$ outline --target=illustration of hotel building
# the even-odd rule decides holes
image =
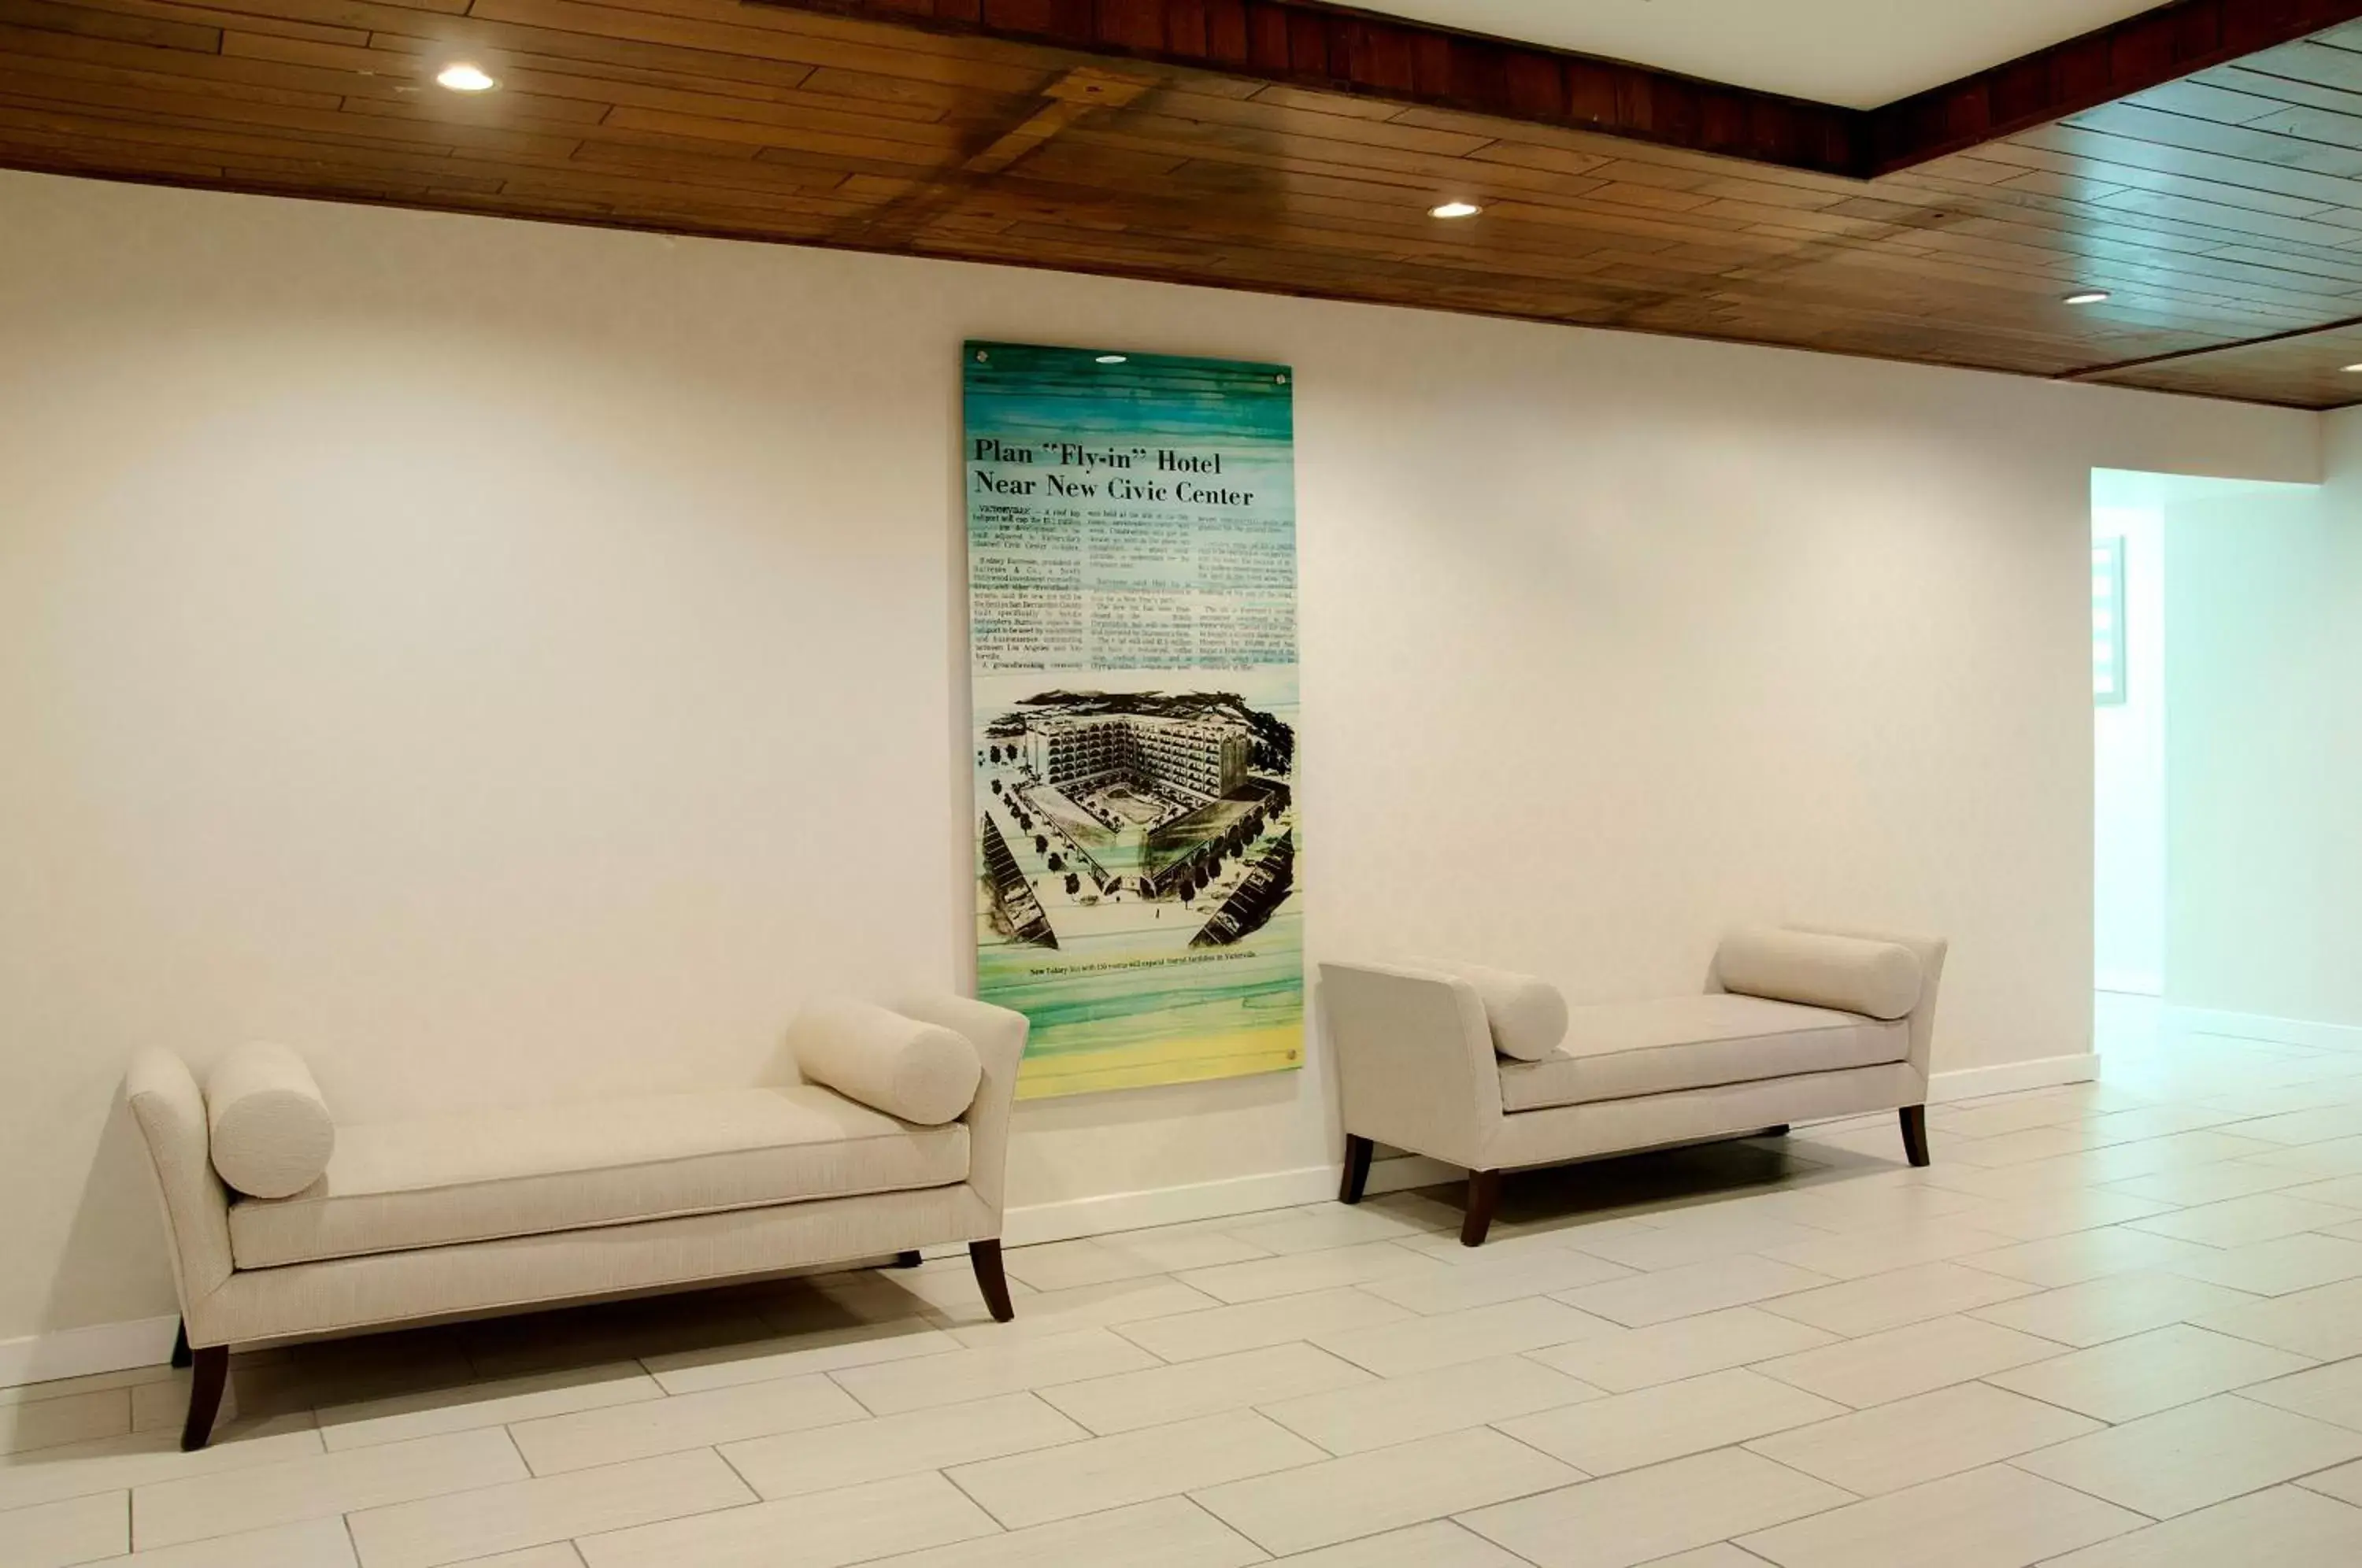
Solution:
[[[1054,786],[1092,781],[1109,775],[1127,775],[1149,786],[1169,788],[1207,798],[1223,797],[1246,779],[1250,736],[1242,725],[1220,720],[1121,714],[1043,716],[1029,723],[1025,735],[1025,760],[1035,775]]]

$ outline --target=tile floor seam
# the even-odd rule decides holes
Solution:
[[[723,1444],[712,1445],[712,1451],[738,1482],[744,1487],[758,1500],[764,1501],[775,1500],[767,1497],[750,1476],[723,1452]]]
[[[1137,1327],[1136,1323],[1107,1325],[1110,1332],[1167,1365],[1187,1364],[1183,1363],[1172,1361],[1161,1356],[1151,1347],[1142,1342],[1124,1331],[1127,1327]],[[1162,1318],[1153,1318],[1140,1320],[1153,1322],[1165,1320]],[[1185,1313],[1169,1316],[1188,1316]]]
[[[1481,1507],[1496,1507],[1582,1485],[1597,1478],[1565,1462],[1546,1454],[1539,1454],[1545,1462],[1569,1472],[1576,1478],[1572,1481],[1553,1479],[1530,1490],[1515,1492],[1477,1506]],[[1357,1541],[1379,1539],[1403,1529],[1416,1528],[1418,1524],[1433,1522],[1437,1519],[1456,1519],[1456,1516],[1448,1514],[1418,1520],[1390,1524],[1364,1534],[1348,1536],[1320,1542],[1275,1559],[1282,1562],[1317,1551],[1327,1551]],[[1453,1433],[1435,1434],[1374,1449],[1359,1451],[1355,1454],[1261,1473],[1258,1476],[1242,1477],[1240,1481],[1251,1481],[1316,1467],[1320,1464],[1335,1463],[1340,1459],[1358,1458],[1434,1441],[1440,1437],[1462,1435],[1479,1429],[1468,1428]],[[1236,1483],[1221,1482],[1184,1495],[1201,1507],[1205,1506],[1197,1492],[1215,1490]],[[1485,1429],[1507,1439],[1510,1436],[1486,1425]],[[1510,1437],[1511,1441],[1532,1452],[1531,1446]],[[1260,1541],[1253,1541],[1256,1546],[1261,1549]],[[1462,1513],[1475,1510],[1463,1508]]]
[[[1596,1473],[1586,1470],[1582,1466],[1540,1448],[1535,1444],[1506,1430],[1496,1420],[1481,1423],[1486,1430],[1493,1431],[1551,1462],[1562,1466],[1575,1474],[1578,1480],[1560,1485],[1579,1485],[1602,1478],[1604,1474],[1624,1474],[1628,1472]],[[1555,1490],[1559,1487],[1551,1487],[1544,1490]],[[1647,1467],[1635,1465],[1635,1469]],[[1512,1420],[1522,1418],[1507,1418]]]
[[[1248,1407],[1252,1413],[1272,1423],[1321,1452],[1327,1458],[1313,1463],[1323,1463],[1349,1457],[1357,1452],[1377,1452],[1374,1450],[1338,1451],[1271,1415],[1264,1406],[1260,1406]],[[1285,1401],[1271,1401],[1275,1404]],[[1384,1447],[1397,1445],[1380,1445]]]
[[[563,1543],[572,1548],[579,1557],[587,1558],[579,1542],[594,1537],[659,1527],[689,1519],[706,1519],[760,1507],[772,1501],[757,1494],[749,1500],[594,1530],[579,1536],[565,1536],[523,1545],[503,1547],[469,1558],[452,1559],[435,1564],[432,1568],[469,1568],[469,1564],[493,1558]],[[370,1568],[364,1558],[360,1568]]]
[[[1822,1487],[1841,1494],[1843,1499],[1781,1521],[1784,1524],[1797,1522],[1854,1506],[1873,1499],[1831,1482],[1783,1463],[1772,1456],[1756,1453],[1745,1448],[1744,1443],[1733,1443],[1681,1455],[1648,1465],[1599,1476],[1587,1476],[1583,1480],[1526,1496],[1547,1496],[1549,1491],[1570,1490],[1584,1486],[1619,1481],[1672,1464],[1689,1463],[1720,1453],[1736,1452],[1780,1469],[1810,1485]],[[1527,1562],[1536,1561],[1475,1531],[1464,1522],[1466,1515],[1485,1510],[1481,1508],[1466,1509],[1448,1517],[1452,1523],[1460,1524],[1487,1541]],[[1694,1547],[1681,1549],[1671,1554],[1675,1559],[1716,1544],[1738,1546],[1737,1536],[1726,1536],[1712,1541],[1702,1542]],[[1665,1561],[1662,1556],[1634,1564],[1631,1568],[1651,1568],[1652,1564]],[[1738,1533],[1755,1533],[1752,1529]],[[1500,1505],[1484,1505],[1488,1507]]]
[[[2169,1523],[2175,1519],[2190,1518],[2200,1512],[2266,1492],[2279,1485],[2302,1484],[2301,1478],[2290,1477],[2267,1483],[2233,1495],[2212,1500],[2200,1508],[2193,1508],[2180,1514],[2160,1516],[2149,1514],[2129,1504],[2102,1496],[2070,1481],[2025,1469],[2018,1462],[2065,1445],[2061,1442],[2012,1456],[1999,1463],[2039,1480],[2075,1492],[2079,1495],[2138,1516],[2156,1525]],[[2346,1460],[2307,1474],[2317,1474],[2354,1461]],[[2116,1430],[2116,1426],[2110,1426],[2107,1430]]]
[[[1448,1525],[1481,1543],[1505,1554],[1531,1568],[1547,1568],[1539,1560],[1492,1540],[1474,1529],[1465,1522],[1464,1515],[1481,1510],[1470,1509],[1458,1514],[1447,1515],[1433,1522]],[[1272,1560],[1283,1568],[1294,1558],[1283,1558]]]
[[[1532,1563],[1534,1560],[1489,1540],[1471,1529],[1456,1515],[1446,1515],[1429,1522],[1443,1526],[1466,1536],[1473,1540],[1503,1551],[1523,1562]],[[1288,1560],[1280,1558],[1283,1566]]]
[[[2086,1415],[2090,1419],[2103,1421],[2111,1428],[2127,1425],[2134,1421],[2166,1414],[2211,1399],[2230,1397],[2243,1397],[2251,1389],[2281,1377],[2298,1375],[2292,1372],[2274,1375],[2245,1384],[2216,1389],[2151,1409],[2144,1409],[2137,1415],[2117,1419],[2111,1419],[2084,1412],[2072,1412]],[[2345,1423],[2276,1407],[2267,1407],[2288,1414],[2300,1415],[2305,1419],[2362,1433],[2362,1428],[2350,1427]],[[2036,1395],[2019,1390],[2006,1390],[2020,1397],[2048,1404],[2056,1404]],[[2335,1364],[2321,1363],[2311,1368],[2304,1368],[2298,1371],[2319,1370],[2321,1366]],[[2251,1399],[2250,1403],[2264,1404]]]
[[[971,1501],[999,1526],[1002,1534],[1018,1534],[1028,1529],[1041,1528],[1044,1526],[1069,1523],[1075,1520],[1099,1517],[1120,1512],[1151,1502],[1178,1497],[1187,1499],[1202,1509],[1203,1506],[1198,1499],[1198,1493],[1233,1484],[1233,1480],[1238,1481],[1253,1480],[1305,1469],[1346,1456],[1331,1456],[1328,1458],[1303,1461],[1220,1482],[1211,1483],[1207,1485],[1176,1492],[1161,1493],[1150,1497],[1133,1499],[1085,1509],[1038,1521],[1031,1525],[1009,1525],[949,1473],[953,1468],[966,1468],[993,1462],[989,1460],[967,1461],[955,1466],[940,1467],[934,1472]],[[1094,1436],[1064,1443],[1048,1445],[1041,1449],[1023,1451],[1027,1454],[1046,1452],[1058,1448],[1074,1446],[1078,1442],[1102,1441]],[[826,1496],[825,1492],[800,1495],[804,1496]],[[999,1458],[1021,1457],[1017,1455],[1003,1455]],[[913,1472],[910,1474],[925,1474],[925,1472]],[[832,1492],[846,1488],[831,1488]],[[1137,1429],[1142,1431],[1155,1429]],[[1318,1449],[1319,1444],[1308,1444]],[[784,1501],[796,1499],[778,1499]]]
[[[240,1526],[213,1533],[187,1537],[142,1548],[138,1538],[138,1494],[149,1487],[204,1478],[204,1474],[136,1485],[125,1490],[130,1505],[129,1535],[133,1551],[177,1549],[204,1541],[223,1540],[265,1529],[334,1518],[345,1520],[349,1534],[349,1519],[353,1513],[465,1495],[503,1485],[512,1485],[546,1478],[534,1474],[503,1425],[462,1429],[460,1432],[434,1434],[401,1441],[404,1442],[430,1442],[468,1432],[500,1431],[524,1469],[524,1475],[446,1488],[410,1498],[360,1507],[299,1516],[267,1526]],[[266,1464],[219,1473],[225,1476],[247,1476],[288,1465],[315,1463],[345,1454],[381,1452],[398,1444],[372,1445],[356,1450],[331,1450],[319,1454],[301,1455]]]
[[[2316,1496],[2326,1497],[2333,1501],[2341,1502],[2362,1512],[2362,1505],[2357,1505],[2347,1499],[2309,1485],[2309,1478],[2295,1478],[2281,1484],[2298,1486]],[[2322,1473],[2314,1472],[2315,1476]]]
[[[1258,1554],[1259,1559],[1264,1562],[1279,1561],[1259,1544],[1207,1507],[1191,1492],[1174,1495],[1180,1500],[1212,1522],[1217,1527]]]
[[[1002,1535],[1012,1534],[1025,1527],[1013,1526],[992,1510],[989,1505],[962,1484],[951,1472],[955,1466],[938,1466],[931,1471],[910,1473],[914,1474],[930,1474],[936,1475],[951,1486],[988,1518]],[[1087,1510],[1082,1514],[1065,1517],[1068,1518],[1088,1517],[1093,1513],[1110,1510]],[[1061,1519],[1044,1522],[1065,1522]],[[1026,1452],[1043,1452],[1030,1450]],[[812,1496],[825,1494],[807,1494]]]
[[[857,1391],[844,1384],[840,1375],[841,1372],[866,1370],[862,1367],[823,1369],[819,1375],[827,1378],[850,1398],[859,1405],[870,1419],[879,1419],[885,1416],[910,1412],[883,1411],[863,1400]],[[931,1358],[924,1356],[912,1359],[919,1361],[924,1361]],[[960,1353],[947,1351],[936,1353],[952,1354]]]
[[[2097,1502],[2136,1515],[2153,1524],[2165,1522],[2166,1516],[2150,1515],[2142,1510],[2107,1497],[2072,1482],[2044,1474],[2025,1468],[2017,1462],[2080,1440],[2070,1439],[2061,1443],[2047,1445],[1994,1462],[2039,1481],[2069,1490]],[[2105,1430],[2117,1430],[2112,1426]]]
[[[2349,1458],[2316,1467],[2287,1477],[2273,1485],[2303,1485],[2310,1480],[2337,1470],[2348,1468],[2358,1463],[2362,1463],[2362,1458],[2349,1457]],[[2257,1487],[2256,1491],[2268,1490],[2268,1487]],[[2308,1485],[2307,1490],[2315,1490]],[[2335,1496],[2324,1493],[2325,1496]]]
[[[1105,1325],[1109,1332],[1150,1356],[1159,1366],[1174,1366],[1188,1364],[1162,1355],[1153,1347],[1122,1333],[1122,1325]],[[1171,1317],[1188,1316],[1187,1312],[1174,1314],[1156,1315],[1137,1321],[1157,1323]],[[1208,1310],[1220,1309],[1198,1309],[1194,1310]]]
[[[525,1454],[522,1446],[517,1440],[513,1429],[517,1422],[500,1423],[496,1428],[524,1471],[527,1477],[532,1478],[537,1475],[529,1458]]]
[[[2059,1404],[2054,1400],[2045,1398],[2040,1395],[1992,1383],[1989,1375],[1970,1380],[2010,1397],[2025,1399],[2068,1414],[2100,1422],[2103,1430],[2112,1430],[2127,1424],[2131,1420],[2143,1419],[2224,1395],[2235,1391],[2219,1389],[2197,1396],[2155,1410],[2144,1411],[2141,1416],[2129,1418],[2124,1420],[2114,1420]],[[2025,1451],[2030,1454],[2079,1439],[2063,1439],[2059,1444],[2045,1444],[2043,1448]],[[2118,1342],[2118,1341],[2102,1342],[2102,1345]],[[2087,1350],[2102,1347],[2096,1345],[2081,1348]],[[2026,1364],[2031,1365],[2046,1364],[2038,1362]],[[2083,1436],[2093,1436],[2097,1433],[2087,1433]],[[2052,1362],[2060,1358],[2047,1358]],[[2024,1456],[2014,1454],[2013,1458]]]
[[[1863,1494],[1784,1462],[1773,1455],[1761,1453],[1746,1445],[1763,1439],[1752,1438],[1737,1442],[1721,1445],[1716,1449],[1700,1451],[1694,1454],[1683,1455],[1673,1461],[1663,1461],[1659,1463],[1677,1463],[1683,1460],[1699,1457],[1704,1454],[1736,1451],[1754,1459],[1768,1463],[1816,1485],[1821,1485],[1846,1494],[1847,1501],[1831,1504],[1828,1507],[1815,1510],[1813,1514],[1796,1516],[1800,1518],[1812,1517],[1860,1502],[1870,1501],[1874,1497],[1890,1494]],[[1617,1473],[1622,1474],[1638,1474],[1638,1471]],[[1830,1419],[1845,1419],[1840,1417]]]

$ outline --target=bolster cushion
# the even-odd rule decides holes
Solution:
[[[325,1172],[336,1144],[336,1128],[329,1110],[305,1065],[294,1052],[281,1045],[256,1043],[238,1047],[214,1068],[204,1092],[212,1164],[221,1178],[232,1190],[256,1198],[285,1198],[307,1188]]]
[[[1496,1055],[1522,1061],[1538,1061],[1552,1056],[1568,1030],[1569,1012],[1562,994],[1548,982],[1535,977],[1464,963],[1448,963],[1440,967],[1472,985],[1482,1002]]]
[[[1774,928],[1751,928],[1726,935],[1716,954],[1716,975],[1725,990],[1734,993],[1838,1010],[1886,1021],[1904,1018],[1918,1005],[1924,982],[1918,958],[1909,948],[1889,942]]]
[[[911,1019],[880,1007],[844,999],[824,999],[806,1006],[790,1027],[788,1042],[804,1077],[912,1124],[939,1125],[958,1119],[972,1104],[981,1080],[981,1061],[972,1042],[954,1030]]]

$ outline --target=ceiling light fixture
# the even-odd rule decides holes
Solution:
[[[2064,297],[2063,304],[2075,306],[2093,304],[2108,301],[2112,296],[2108,291],[2092,289],[2076,292]]]
[[[1109,353],[1097,356],[1095,362],[1105,365],[1113,365],[1128,362],[1128,355]]]
[[[458,93],[472,94],[489,91],[498,86],[498,80],[473,62],[460,61],[447,65],[437,73],[435,81],[444,88]]]
[[[1429,209],[1429,216],[1445,220],[1471,217],[1482,213],[1481,205],[1462,200],[1450,200]]]

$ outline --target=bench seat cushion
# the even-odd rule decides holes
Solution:
[[[228,1215],[235,1266],[249,1269],[797,1201],[953,1185],[968,1175],[969,1136],[966,1123],[913,1127],[813,1084],[546,1106],[447,1118],[341,1127],[325,1175],[288,1198],[235,1200]]]
[[[1568,1032],[1555,1054],[1535,1062],[1499,1062],[1504,1110],[1513,1112],[1631,1098],[1904,1061],[1909,1047],[1907,1026],[1842,1012],[1746,996],[1712,994],[1571,1008]]]

